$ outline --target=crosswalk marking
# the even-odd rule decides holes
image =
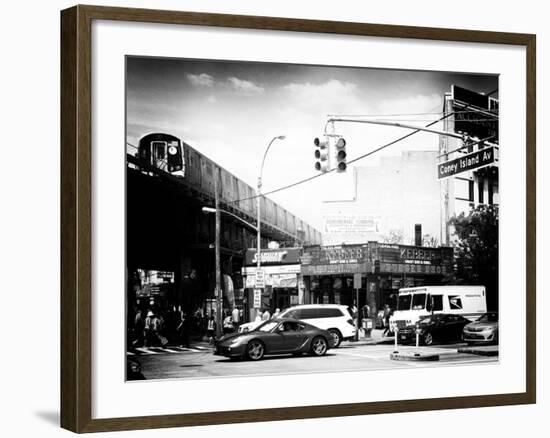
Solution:
[[[179,354],[187,352],[196,353],[204,352],[208,352],[212,350],[212,348],[203,346],[184,347],[174,346],[169,347],[134,347],[131,351],[127,351],[127,356],[144,355],[173,354]]]
[[[147,354],[161,354],[149,348],[142,347],[138,347],[134,350]]]

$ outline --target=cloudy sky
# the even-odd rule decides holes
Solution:
[[[136,146],[139,138],[150,132],[166,132],[177,136],[255,188],[263,153],[273,136],[286,135],[286,139],[273,144],[266,161],[263,178],[265,192],[314,175],[313,139],[322,135],[328,114],[372,116],[377,119],[396,120],[423,126],[440,117],[443,104],[443,94],[454,84],[480,92],[490,92],[498,88],[498,77],[463,74],[259,63],[147,58],[127,58],[127,141]],[[351,165],[347,174],[330,174],[271,196],[275,201],[321,230],[323,225],[321,214],[321,201],[350,198],[352,192]],[[348,161],[411,131],[398,128],[360,124],[336,123],[336,134],[343,135],[347,142]],[[419,133],[353,165],[360,166],[375,166],[380,155],[400,155],[403,150],[438,150],[438,135]]]

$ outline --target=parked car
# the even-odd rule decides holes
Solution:
[[[353,319],[348,310],[347,306],[335,304],[308,304],[291,307],[283,311],[279,316],[281,318],[291,318],[303,321],[321,329],[326,330],[330,333],[333,339],[333,348],[336,348],[344,341],[355,339],[356,329]]]
[[[463,330],[463,340],[470,344],[485,343],[489,344],[493,343],[498,344],[499,333],[498,312],[490,312],[484,314],[477,320],[466,325]]]
[[[417,331],[419,336],[419,342],[425,345],[431,345],[435,342],[456,341],[461,341],[463,329],[471,321],[460,315],[452,314],[433,314],[435,315],[426,316],[420,319],[416,324],[407,326],[398,330],[398,340],[402,343],[415,343]]]
[[[226,335],[216,342],[214,354],[228,357],[234,359],[245,358],[256,361],[262,359],[265,355],[278,354],[287,354],[300,355],[306,353],[316,356],[323,356],[333,345],[332,337],[330,333],[299,320],[285,318],[281,319],[277,318],[265,321],[255,329],[249,332]]]

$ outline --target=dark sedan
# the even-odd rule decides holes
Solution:
[[[329,332],[298,320],[286,319],[272,319],[263,323],[250,332],[227,335],[220,339],[216,344],[214,354],[228,357],[234,359],[247,358],[251,360],[260,360],[266,355],[277,354],[290,354],[297,355],[308,353],[314,356],[323,356],[332,345],[332,337]]]
[[[425,345],[431,345],[435,342],[440,342],[461,341],[463,329],[470,321],[462,316],[453,314],[435,314],[424,317],[418,321],[415,325],[409,325],[399,330],[398,335],[398,340],[402,343],[415,343],[417,331],[419,336],[419,342]]]

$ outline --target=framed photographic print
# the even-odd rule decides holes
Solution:
[[[534,403],[536,375],[535,290],[535,35],[264,17],[83,6],[62,11],[61,28],[61,266],[61,426],[76,432],[155,428]]]

